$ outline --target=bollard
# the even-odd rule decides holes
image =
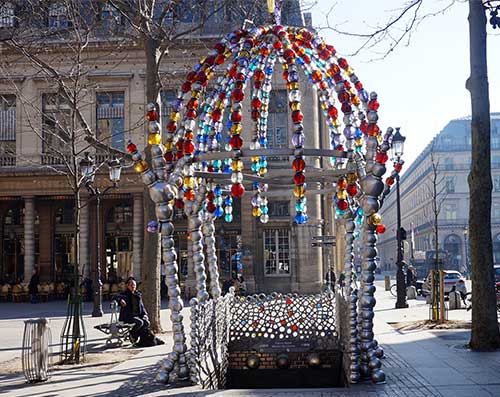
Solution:
[[[448,296],[449,300],[449,310],[454,310],[461,309],[462,303],[461,296],[459,292],[455,291],[451,291]]]
[[[22,364],[24,375],[29,383],[46,381],[50,377],[49,356],[49,347],[51,343],[51,334],[47,319],[41,318],[34,320],[26,320],[24,331],[22,351]]]
[[[417,297],[416,290],[415,286],[410,286],[406,289],[407,299],[416,299]]]
[[[385,285],[385,291],[390,291],[391,287],[391,280],[389,275],[387,275],[384,277]]]

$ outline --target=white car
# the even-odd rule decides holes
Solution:
[[[463,295],[467,294],[467,288],[465,283],[465,279],[460,272],[453,270],[444,270],[444,274],[443,278],[444,282],[444,292],[447,296],[455,285],[455,290]],[[430,294],[430,273],[425,280],[422,286],[422,295],[425,296]]]

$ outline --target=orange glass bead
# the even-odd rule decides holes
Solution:
[[[195,195],[194,190],[190,189],[189,189],[184,192],[184,199],[187,200],[191,201],[194,200]]]

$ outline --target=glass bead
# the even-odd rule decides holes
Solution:
[[[127,151],[130,153],[135,153],[137,151],[137,147],[134,143],[130,142],[127,145]]]
[[[375,213],[370,216],[370,223],[375,226],[380,224],[382,220],[381,214]]]
[[[294,176],[293,180],[295,185],[300,185],[304,184],[305,180],[305,175],[301,172],[297,172]]]
[[[378,226],[377,224],[376,231],[377,233],[381,234],[385,233],[386,229],[386,228],[383,224],[379,224]]]
[[[134,165],[135,172],[141,173],[148,169],[148,165],[146,161],[142,160],[138,162]]]
[[[240,183],[234,183],[231,187],[231,193],[233,197],[241,197],[244,195],[245,191],[245,190],[244,186]]]
[[[306,190],[304,186],[295,186],[294,189],[294,193],[295,197],[300,198],[304,197]]]
[[[241,172],[243,169],[243,161],[242,161],[238,159],[238,160],[233,161],[232,165],[231,163],[231,168],[233,172]]]
[[[214,213],[215,216],[218,217],[222,216],[224,213],[224,212],[221,206],[217,207]]]
[[[301,133],[299,134],[293,134],[292,137],[292,145],[296,147],[302,147],[304,144],[305,139],[305,135]]]
[[[306,214],[302,213],[297,213],[294,219],[297,224],[303,224],[307,222],[308,218],[308,216]]]
[[[260,219],[261,223],[265,224],[268,223],[269,219],[269,215],[265,214],[264,214],[262,215],[261,215]]]
[[[231,223],[233,219],[233,215],[231,214],[226,214],[224,217],[225,222]]]
[[[242,182],[243,180],[243,174],[240,172],[236,172],[231,175],[231,182],[234,183],[238,183],[238,184]]]
[[[345,200],[342,199],[337,201],[337,208],[343,211],[345,211],[348,207],[348,202]]]
[[[262,215],[262,211],[261,211],[260,207],[256,207],[252,209],[252,215],[255,217],[260,217]]]
[[[305,161],[301,158],[295,158],[292,163],[292,168],[295,172],[299,172],[304,171],[305,167]]]

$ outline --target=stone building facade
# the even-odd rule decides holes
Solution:
[[[83,207],[80,222],[80,245],[79,258],[75,258],[73,197],[65,175],[58,174],[58,159],[46,151],[43,136],[44,129],[55,128],[50,120],[56,120],[64,110],[64,103],[57,98],[53,84],[29,63],[13,54],[7,54],[10,68],[0,71],[0,237],[0,283],[22,281],[27,282],[35,264],[39,269],[42,280],[69,281],[77,259],[86,277],[93,277],[97,256],[101,258],[103,280],[113,280],[133,275],[141,280],[142,243],[147,221],[143,215],[142,182],[130,168],[123,170],[119,188],[110,191],[101,202],[101,213],[97,215],[94,201],[82,190]],[[240,244],[248,291],[292,291],[311,292],[319,290],[328,261],[322,254],[330,251],[311,246],[312,237],[323,234],[333,235],[333,207],[330,199],[313,196],[308,198],[309,223],[302,226],[293,223],[293,196],[288,193],[273,191],[269,196],[270,222],[264,225],[252,218],[249,192],[239,202],[235,202],[234,222],[217,221],[218,254],[222,279],[230,278],[235,268],[235,255]],[[87,59],[92,61],[85,76],[86,96],[80,110],[93,130],[115,148],[123,150],[129,138],[143,148],[147,142],[143,126],[145,111],[145,53],[137,44],[125,46],[118,53],[111,42],[96,37],[89,46]],[[169,105],[188,71],[225,32],[229,24],[214,22],[172,48],[159,69],[163,82],[162,97],[162,115],[169,115]],[[291,126],[286,88],[277,70],[274,87],[275,101],[269,115],[269,147],[290,147]],[[315,92],[304,78],[302,83],[304,124],[308,130],[306,146],[311,147],[329,147],[328,135],[320,122],[321,117]],[[179,211],[175,217],[180,279],[187,295],[193,295],[194,275],[187,262],[186,220]],[[269,167],[292,177],[291,158],[268,158]],[[297,2],[291,1],[283,22],[303,23]],[[3,6],[0,18],[0,29],[10,27],[11,8]],[[61,68],[69,54],[60,47],[54,46],[49,56],[61,60]],[[247,122],[244,134],[245,142],[249,142],[251,136],[250,101],[246,98]],[[104,188],[110,184],[105,169],[96,179],[96,185]],[[100,223],[102,239],[97,253],[96,218]],[[307,165],[320,167],[320,159],[310,158]],[[90,148],[93,155],[99,160],[103,155]],[[230,25],[241,26],[241,21],[231,21]]]
[[[435,173],[437,184],[437,202],[441,209],[438,216],[438,229],[439,257],[443,259],[444,268],[453,269],[466,273],[470,272],[470,264],[468,234],[468,222],[470,201],[467,178],[470,171],[471,149],[470,117],[450,121],[408,168],[401,178],[400,184],[401,200],[401,225],[407,232],[407,239],[404,243],[406,263],[414,261],[416,264],[431,263],[434,256],[434,224],[432,206],[432,181]],[[491,113],[491,162],[493,186],[492,201],[492,232],[495,265],[500,263],[500,113]],[[395,184],[383,207],[383,221],[387,228],[386,233],[380,236],[379,253],[381,268],[387,270],[394,270],[397,256],[396,249],[396,191]],[[433,162],[437,167],[437,172],[433,173]]]

